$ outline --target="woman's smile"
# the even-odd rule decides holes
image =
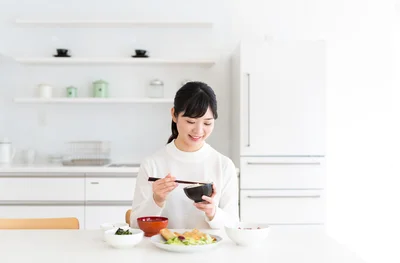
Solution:
[[[197,136],[189,135],[190,139],[194,141],[198,141],[204,136]]]

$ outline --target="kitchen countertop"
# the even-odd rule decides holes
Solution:
[[[213,249],[198,253],[178,253],[161,250],[151,243],[149,238],[144,237],[141,243],[130,249],[114,249],[102,240],[102,230],[0,230],[0,243],[2,247],[1,261],[18,263],[35,262],[45,263],[64,262],[84,263],[91,262],[101,263],[118,262],[180,262],[203,263],[208,261],[217,262],[250,262],[287,263],[364,263],[361,259],[347,248],[325,234],[323,230],[311,227],[300,227],[280,228],[271,228],[268,238],[257,247],[243,247],[237,246],[226,236],[225,231],[215,230],[206,230],[206,232],[223,237],[221,243]]]
[[[96,166],[64,166],[57,164],[26,165],[17,165],[6,165],[0,166],[0,176],[8,174],[35,174],[39,173],[48,174],[84,174],[88,173],[103,174],[130,174],[136,176],[139,170],[139,167],[118,167]]]
[[[16,164],[14,165],[0,165],[0,177],[8,176],[29,175],[40,174],[40,176],[47,176],[62,175],[77,176],[79,177],[84,175],[89,176],[101,176],[113,174],[123,176],[132,177],[136,177],[140,167],[118,167],[96,166],[64,166],[57,164],[46,164],[30,165]],[[239,174],[239,169],[236,169],[238,174]]]

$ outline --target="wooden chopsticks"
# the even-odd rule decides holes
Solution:
[[[208,183],[200,182],[187,181],[179,180],[175,180],[176,183],[189,184],[206,184]],[[149,177],[148,180],[149,181],[153,182],[164,178]]]

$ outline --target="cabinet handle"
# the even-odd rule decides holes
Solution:
[[[315,198],[319,198],[322,196],[318,195],[289,195],[285,196],[275,195],[268,195],[266,196],[247,196],[247,198],[259,199],[263,199],[272,198],[270,199],[276,198],[274,199],[283,198]]]
[[[247,147],[250,147],[250,82],[251,84],[250,79],[250,73],[247,73],[248,95],[248,103],[247,107],[248,107],[247,111],[248,117],[248,128],[247,126],[248,130]]]
[[[323,223],[268,223],[268,225],[273,226],[322,226],[325,224]]]
[[[319,165],[322,163],[318,162],[247,162],[248,165]]]
[[[90,182],[90,184],[96,185],[100,183],[98,182]]]
[[[86,200],[85,205],[92,206],[130,206],[132,205],[132,201],[117,200],[113,201],[105,200],[93,200],[91,201],[87,201]]]

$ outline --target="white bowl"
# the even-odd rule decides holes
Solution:
[[[241,246],[256,246],[262,242],[267,238],[270,228],[267,224],[247,223],[242,223],[244,222],[236,224],[234,227],[225,226],[225,231],[230,239],[238,245]]]
[[[122,223],[116,222],[118,223],[104,223],[100,225],[100,229],[102,230],[103,234],[103,241],[105,241],[105,231],[116,228],[126,228],[130,226],[126,223]]]
[[[105,231],[104,236],[106,242],[111,246],[115,248],[131,248],[133,247],[142,241],[144,234],[143,230],[131,228],[127,227],[129,228],[123,228],[124,230],[129,229],[132,234],[133,235],[115,235],[115,232],[119,229],[117,228]]]

